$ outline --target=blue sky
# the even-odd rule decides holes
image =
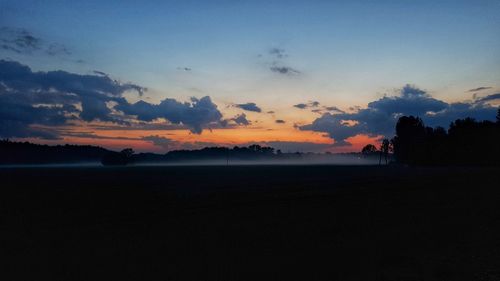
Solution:
[[[424,89],[435,98],[450,102],[473,99],[469,89],[480,87],[492,87],[484,95],[496,93],[500,85],[500,1],[146,1],[142,3],[135,1],[20,1],[0,0],[0,27],[25,30],[42,40],[43,44],[58,46],[60,53],[49,55],[43,52],[18,53],[0,49],[0,58],[16,61],[29,66],[34,71],[62,70],[80,74],[88,74],[95,70],[101,71],[120,81],[132,83],[149,88],[144,97],[128,96],[131,101],[143,99],[156,104],[168,97],[186,102],[192,96],[208,96],[228,114],[237,114],[231,104],[254,102],[267,111],[281,112],[284,118],[297,118],[288,123],[310,123],[315,115],[299,113],[290,109],[296,103],[315,101],[345,109],[352,106],[366,107],[371,101],[399,92],[407,83]],[[251,117],[255,119],[265,123],[266,118]]]

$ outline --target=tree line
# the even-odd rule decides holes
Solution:
[[[412,165],[500,165],[500,108],[496,117],[496,122],[490,121],[478,121],[472,118],[458,119],[452,122],[447,130],[442,127],[438,127],[432,128],[425,125],[421,118],[413,116],[403,116],[399,118],[395,129],[396,135],[390,140],[384,139],[379,150],[372,144],[365,146],[362,150],[363,155],[378,153],[380,154],[380,159],[392,156],[393,162]]]

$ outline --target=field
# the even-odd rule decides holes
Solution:
[[[331,280],[500,280],[500,168],[415,168],[383,166],[313,166],[233,166],[137,167],[110,168],[104,167],[0,168],[0,253],[3,261],[0,265],[1,280]]]

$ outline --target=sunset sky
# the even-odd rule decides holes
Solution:
[[[393,135],[395,122],[400,115],[419,115],[427,125],[447,127],[452,120],[469,116],[481,120],[494,119],[500,100],[500,1],[383,1],[143,1],[56,1],[0,0],[0,138],[51,144],[69,143],[98,145],[113,149],[131,147],[138,151],[164,152],[176,149],[191,149],[217,145],[231,146],[258,143],[289,151],[338,152],[359,151],[362,146]]]

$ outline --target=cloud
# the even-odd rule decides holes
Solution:
[[[359,109],[353,113],[340,112],[335,114],[327,113],[316,119],[310,124],[299,126],[299,130],[307,130],[327,133],[331,138],[335,140],[335,145],[349,145],[346,140],[347,139],[358,134],[365,134],[371,136],[375,136],[382,135],[390,138],[394,133],[394,127],[398,118],[403,115],[409,115],[420,116],[428,126],[440,126],[447,127],[451,121],[459,118],[472,117],[480,120],[493,119],[497,109],[483,102],[461,103],[449,103],[433,98],[424,91],[414,86],[407,85],[402,88],[397,96],[390,97],[386,96],[375,101],[369,103],[367,108],[363,109]],[[495,94],[484,98],[488,100],[499,98]]]
[[[51,56],[64,55],[71,55],[71,51],[65,46],[60,44],[55,44],[55,43],[49,45],[46,51],[47,54]]]
[[[112,101],[123,102],[122,93],[131,90],[142,92],[143,88],[133,84],[121,83],[104,76],[74,74],[62,71],[32,72],[30,68],[17,62],[0,60],[0,135],[4,137],[33,137],[54,138],[33,127],[32,125],[54,126],[64,125],[68,120],[79,118],[85,121],[99,120],[103,121],[118,122],[123,122],[113,117],[107,103]]]
[[[241,125],[245,125],[245,126],[250,124],[251,122],[247,119],[245,114],[243,113],[238,115],[237,114],[234,118],[230,119],[237,123],[235,124]]]
[[[174,124],[185,124],[194,134],[200,134],[204,128],[210,128],[210,125],[215,124],[220,124],[222,121],[222,115],[215,104],[211,100],[210,96],[206,96],[199,99],[193,97],[190,102],[186,102],[182,103],[173,99],[168,98],[160,102],[160,104],[152,104],[141,100],[133,104],[126,103],[119,103],[115,108],[128,115],[133,115],[139,120],[148,122],[160,118],[164,118]]]
[[[243,104],[236,104],[235,106],[244,110],[248,111],[257,112],[261,112],[261,108],[259,107],[254,103],[247,103]]]
[[[319,106],[321,104],[317,101],[310,101],[310,102],[306,104],[307,103],[300,103],[293,106],[300,109],[312,108],[315,108]]]
[[[493,87],[480,87],[476,88],[468,90],[468,92],[476,92],[484,90],[490,89]]]
[[[280,59],[284,58],[288,56],[285,51],[284,49],[280,48],[271,48],[269,51],[269,53],[270,55],[276,57],[274,58]]]
[[[268,57],[269,61],[268,60],[269,69],[271,72],[276,73],[281,75],[294,76],[299,75],[302,73],[300,71],[290,66],[286,66],[285,59],[289,56],[283,48],[275,48],[277,47],[269,49],[268,53]],[[263,57],[260,54],[259,57]]]
[[[100,121],[124,125],[141,122],[147,122],[160,118],[164,118],[172,124],[182,125],[198,135],[205,128],[222,125],[222,115],[215,105],[208,96],[198,99],[193,97],[190,102],[179,102],[173,99],[166,99],[157,104],[152,104],[142,101],[131,104],[123,97],[124,93],[132,91],[141,95],[146,89],[140,86],[111,79],[106,73],[98,72],[94,75],[81,75],[63,71],[33,72],[29,67],[14,61],[0,60],[0,137],[25,137],[58,138],[57,128],[47,129],[41,129],[42,126],[49,127],[55,127],[67,124],[68,120],[78,120],[86,122]]]
[[[494,93],[496,94],[492,94],[484,97],[478,98],[476,100],[477,103],[483,102],[487,102],[500,99],[500,93]]]
[[[36,36],[31,32],[25,29],[21,28],[14,28],[5,26],[0,28],[0,49],[1,49],[19,54],[30,54],[41,51],[50,56],[66,55],[70,55],[72,53],[70,51],[65,45],[56,43],[49,43]]]
[[[97,139],[101,139],[120,140],[142,140],[138,138],[134,138],[119,136],[107,136],[97,135],[93,133],[83,132],[61,132],[60,135],[64,137],[71,137],[82,138]]]
[[[36,37],[30,32],[24,29],[5,27],[0,27],[0,45],[2,49],[20,54],[23,53],[31,53],[42,48],[42,41],[40,38]]]
[[[282,124],[286,123],[286,121],[281,119],[277,119],[276,121],[275,119],[275,123]]]
[[[335,106],[328,106],[323,108],[328,111],[332,111],[336,112],[345,113],[344,111]]]
[[[282,66],[274,65],[270,67],[270,70],[273,72],[286,75],[297,75],[301,74],[301,72],[291,67],[286,66]]]

